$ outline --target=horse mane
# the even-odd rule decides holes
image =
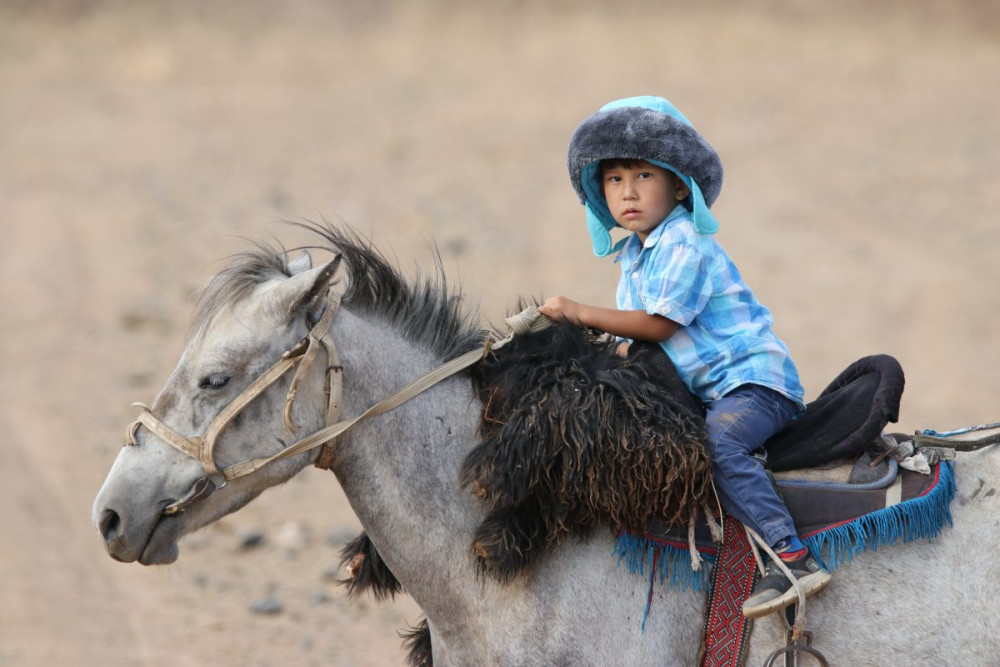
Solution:
[[[439,252],[434,248],[435,270],[430,278],[422,278],[419,273],[411,280],[406,279],[399,269],[357,232],[343,225],[335,226],[329,223],[291,222],[285,223],[307,230],[321,239],[321,245],[306,245],[303,249],[317,249],[342,255],[349,284],[342,298],[343,305],[359,314],[377,318],[400,333],[416,345],[426,348],[444,362],[482,345],[486,333],[478,326],[478,313],[467,308],[460,290],[448,285]],[[246,297],[255,287],[265,281],[291,275],[288,263],[289,251],[279,244],[252,241],[253,249],[232,255],[228,265],[212,279],[200,299],[191,326],[193,332],[201,331],[214,314],[224,307]]]

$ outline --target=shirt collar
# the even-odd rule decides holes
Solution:
[[[666,229],[674,221],[682,217],[689,216],[687,209],[682,205],[678,203],[668,215],[647,237],[642,248],[650,248],[658,244]]]

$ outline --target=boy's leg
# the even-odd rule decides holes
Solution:
[[[709,406],[706,416],[715,482],[726,510],[760,534],[765,541],[777,551],[783,551],[782,559],[802,585],[807,594],[817,591],[829,582],[830,576],[808,553],[799,541],[792,519],[760,462],[748,455],[789,422],[799,409],[793,402],[767,388],[745,384]],[[797,596],[789,581],[776,565],[772,563],[743,608],[744,615],[754,618],[771,613],[794,602]]]
[[[749,454],[762,446],[765,441],[787,425],[799,408],[791,401],[771,390],[757,385],[744,385],[706,406],[706,423],[715,484],[726,510],[743,523],[759,533],[769,545],[796,533],[792,519],[762,465]]]

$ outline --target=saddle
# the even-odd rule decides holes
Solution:
[[[890,454],[893,446],[910,438],[901,434],[882,434],[888,422],[896,422],[905,379],[899,361],[885,354],[861,358],[842,371],[814,401],[808,404],[802,417],[769,439],[755,455],[768,470],[795,523],[800,536],[829,567],[835,567],[864,550],[897,541],[933,537],[950,518],[948,504],[955,490],[950,468],[936,462],[929,475],[902,469]],[[641,536],[623,532],[619,542],[619,557],[634,564],[654,550],[663,564],[683,567],[683,559],[668,556],[667,549],[688,550],[690,540],[684,527],[670,527],[655,519],[648,522]],[[708,522],[703,519],[695,525],[695,543],[704,555],[713,560],[717,549]],[[705,576],[681,577],[675,571],[672,578],[700,588]],[[677,375],[664,354],[659,372]],[[702,410],[690,394],[685,402],[689,409]],[[822,476],[814,469],[823,466]]]

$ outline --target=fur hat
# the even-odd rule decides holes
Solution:
[[[719,227],[709,208],[721,192],[723,169],[719,155],[695,129],[688,119],[666,99],[652,96],[641,96],[613,101],[582,122],[571,139],[568,155],[568,166],[572,183],[587,212],[587,219],[595,254],[601,258],[622,247],[624,239],[612,247],[609,231],[618,225],[611,214],[603,194],[600,173],[600,161],[606,159],[635,159],[644,160],[673,172],[692,190],[687,204],[697,231],[703,234],[714,234]]]

